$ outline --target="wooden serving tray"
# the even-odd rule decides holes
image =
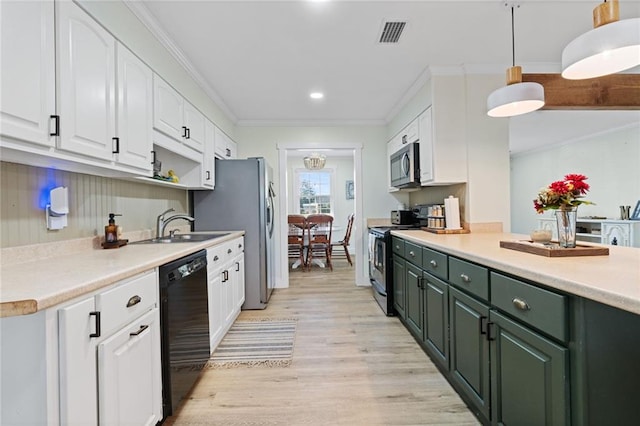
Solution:
[[[438,228],[421,227],[422,230],[432,233],[439,234],[465,234],[470,233],[470,230],[466,229],[461,229],[457,230]]]
[[[577,244],[576,248],[562,248],[556,243],[552,243],[545,245],[538,243],[534,243],[530,240],[516,240],[514,241],[500,241],[500,247],[534,254],[549,257],[562,257],[585,256],[590,256],[609,255],[609,249],[605,247],[597,247]]]

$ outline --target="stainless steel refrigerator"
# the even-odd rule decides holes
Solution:
[[[274,202],[275,193],[273,189],[273,171],[264,158],[250,158],[238,160],[215,160],[215,187],[213,191],[192,191],[192,210],[195,220],[193,228],[197,231],[245,230],[245,301],[241,309],[262,309],[266,307],[275,283]]]

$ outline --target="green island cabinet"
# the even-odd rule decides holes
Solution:
[[[487,425],[640,425],[640,393],[637,388],[640,377],[640,316],[593,301],[558,291],[488,267],[393,236],[394,292],[399,318],[481,422]],[[402,290],[396,293],[396,282]]]

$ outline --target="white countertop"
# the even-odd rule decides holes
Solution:
[[[222,237],[202,242],[159,244],[130,244],[117,249],[103,249],[99,248],[52,255],[48,257],[26,262],[3,262],[0,269],[0,317],[31,314],[107,286],[142,272],[147,271],[171,261],[205,248],[217,245],[244,235],[244,231],[236,231]]]
[[[640,315],[640,248],[609,246],[609,256],[555,257],[551,258],[499,247],[499,241],[528,240],[528,235],[502,233],[434,234],[420,230],[408,230],[404,231],[391,231],[391,234],[489,267],[533,281],[564,292],[586,298]]]

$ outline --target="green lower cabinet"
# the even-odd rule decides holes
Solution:
[[[404,320],[406,317],[405,302],[406,304],[406,261],[399,256],[394,254],[393,257],[393,302],[397,315]]]
[[[424,318],[424,343],[428,352],[433,360],[446,370],[449,370],[449,306],[448,302],[449,286],[443,281],[425,272],[423,276],[424,298],[424,305],[425,309]]]
[[[490,420],[490,373],[489,342],[484,331],[489,315],[489,307],[473,298],[450,286],[449,291],[449,318],[450,340],[450,378],[456,388],[470,404],[470,408],[479,416],[485,424]]]
[[[406,323],[410,331],[419,339],[423,339],[423,309],[422,270],[415,265],[407,261],[406,266],[405,284],[406,286]]]
[[[569,386],[567,365],[568,359],[568,350],[524,327],[497,312],[492,310],[489,317],[490,321],[489,331],[491,335],[491,418],[493,425],[557,426],[570,424],[569,407]]]

